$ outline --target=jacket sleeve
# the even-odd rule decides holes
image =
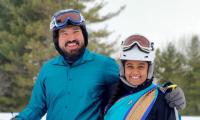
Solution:
[[[45,70],[44,66],[43,66],[39,74],[39,76],[38,76],[33,88],[31,97],[29,103],[26,107],[16,118],[18,120],[40,120],[42,116],[46,113],[47,108],[46,103],[45,84]]]
[[[103,79],[105,83],[105,89],[102,101],[101,110],[101,114],[102,112],[101,116],[103,120],[103,116],[105,107],[108,103],[108,101],[110,98],[113,87],[112,86],[119,81],[119,67],[115,60],[110,58],[109,59],[105,59],[107,60],[103,63],[105,63],[103,67],[104,69],[103,75]]]
[[[111,58],[109,58],[109,60],[108,58],[106,62],[105,60],[104,69],[104,75],[103,73],[105,82],[107,85],[108,87],[109,85],[109,87],[115,83],[117,83],[119,80],[119,67],[115,60]]]
[[[108,100],[109,100],[112,93],[113,87],[113,85],[120,81],[119,74],[119,67],[115,60],[110,58],[110,59],[107,60],[104,65],[105,65],[104,68],[104,75],[103,73],[105,85],[106,95],[103,97],[107,99],[106,102],[108,102]]]

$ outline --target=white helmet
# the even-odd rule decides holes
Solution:
[[[153,79],[154,65],[155,53],[153,45],[153,42],[151,42],[146,38],[144,36],[138,35],[131,35],[131,36],[126,39],[126,40],[122,42],[121,46],[120,61],[120,77],[122,81],[123,82],[129,86],[133,87],[137,87],[127,82],[127,80],[125,80],[124,69],[123,61],[129,60],[133,60],[146,61],[149,63],[148,74],[148,75],[147,79],[151,80]]]

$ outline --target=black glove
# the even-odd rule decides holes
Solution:
[[[165,90],[165,98],[170,107],[172,108],[176,107],[177,110],[181,110],[185,108],[186,106],[186,101],[183,90],[179,87],[178,87],[170,82],[166,83],[163,87]]]

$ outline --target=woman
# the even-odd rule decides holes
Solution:
[[[153,45],[150,41],[143,36],[139,35],[132,35],[125,40],[122,44],[122,52],[120,56],[120,61],[121,65],[120,70],[121,81],[117,84],[113,95],[110,100],[108,105],[106,111],[104,118],[106,120],[174,120],[178,119],[176,109],[170,108],[165,99],[164,98],[164,92],[157,88],[159,87],[153,83],[154,75],[153,76],[154,68],[154,64],[155,54],[154,50]]]

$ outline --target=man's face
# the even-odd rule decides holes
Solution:
[[[72,56],[80,54],[80,53],[85,46],[84,45],[84,39],[81,28],[79,27],[81,26],[75,26],[71,25],[59,30],[59,38],[58,36],[59,42],[59,46],[61,50],[66,54],[64,55],[70,56],[68,57]]]

